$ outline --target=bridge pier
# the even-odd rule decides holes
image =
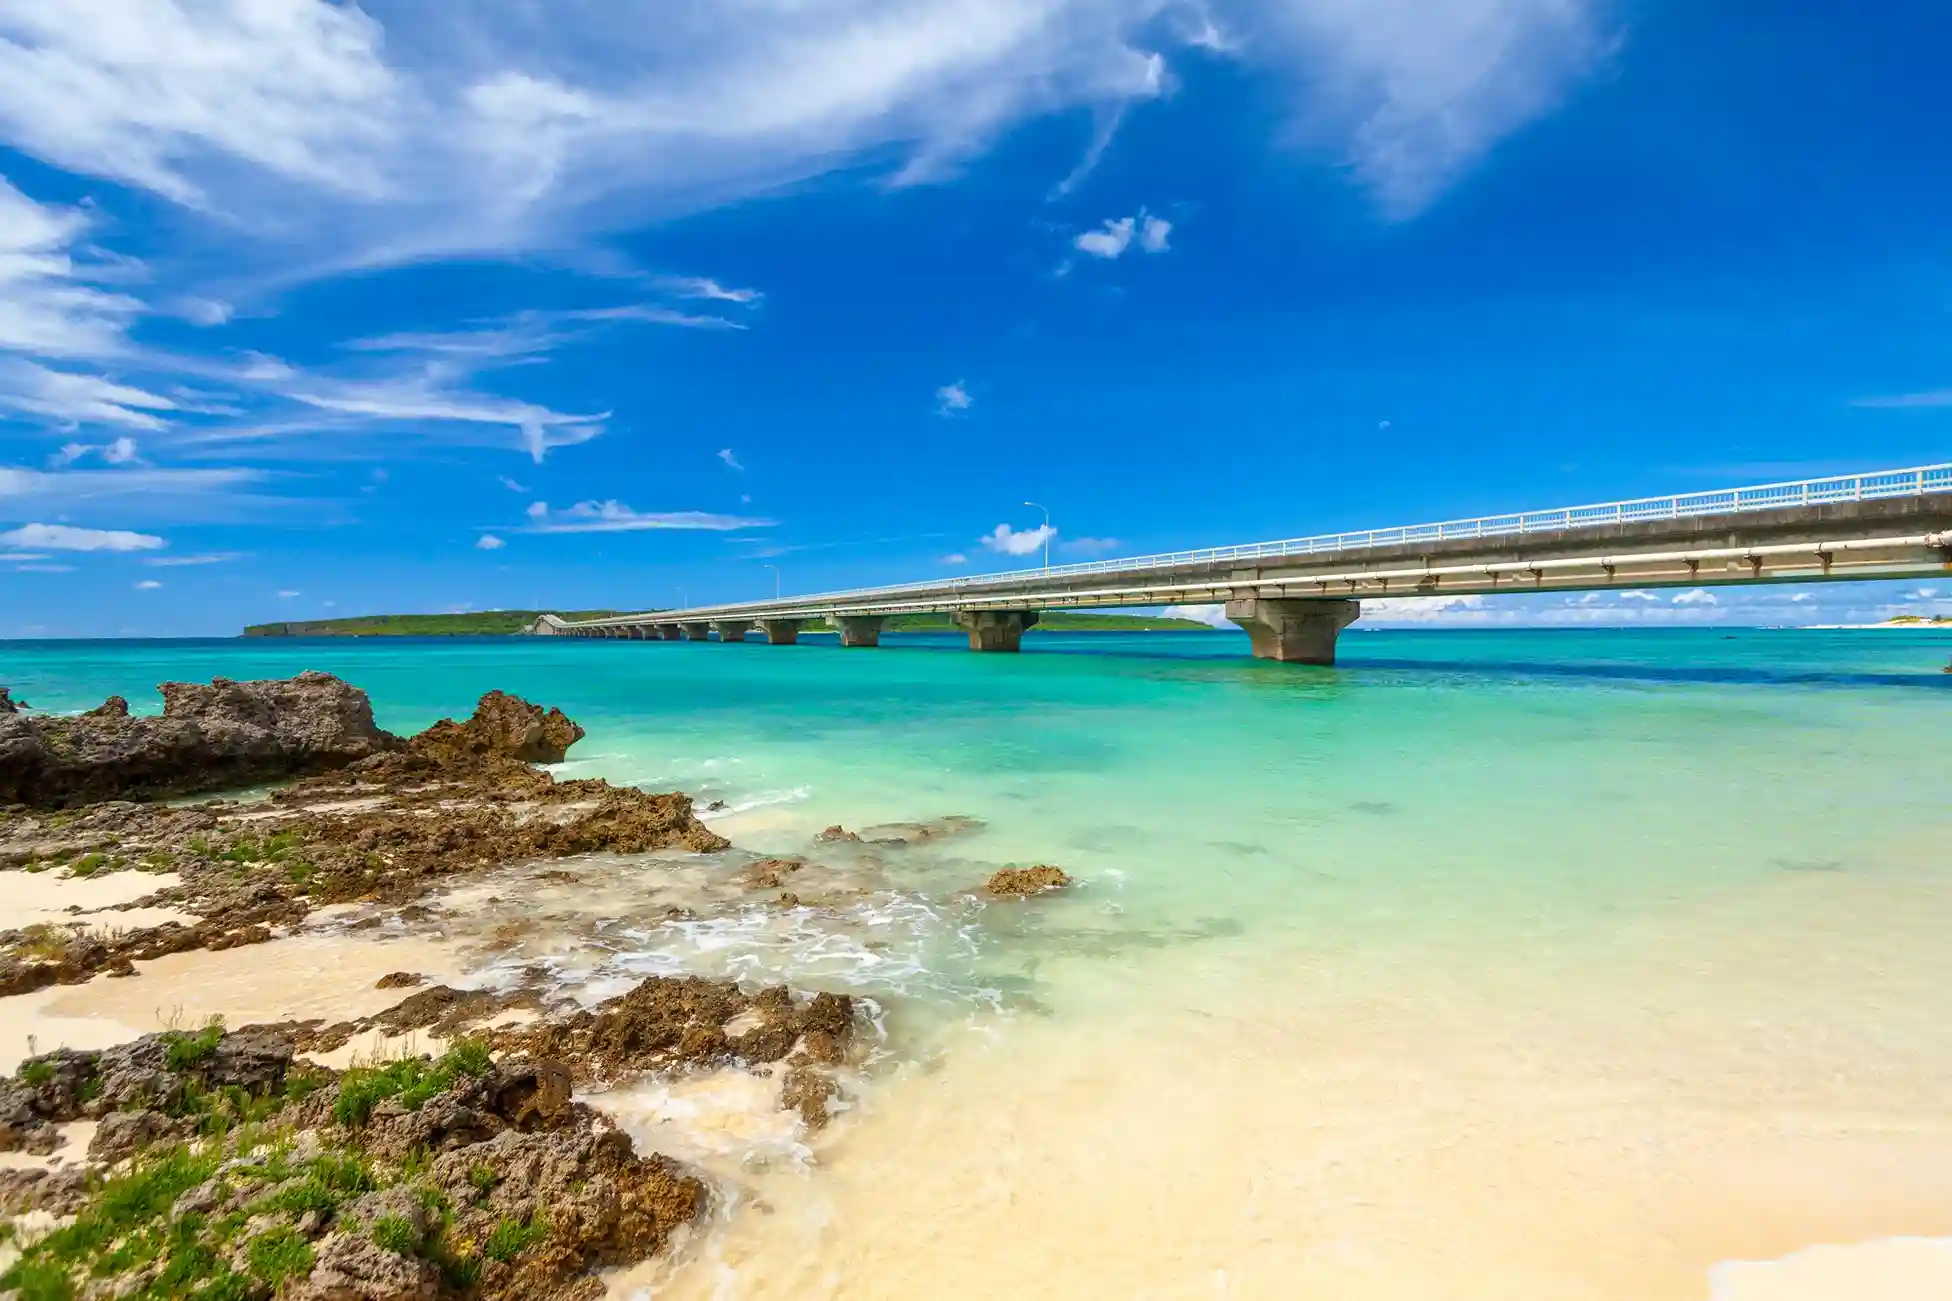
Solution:
[[[709,621],[689,621],[679,625],[686,640],[697,642],[701,642],[709,640],[712,625]]]
[[[1023,632],[1037,624],[1039,616],[1037,611],[1003,610],[958,610],[953,615],[954,624],[968,632],[970,649],[974,651],[1015,653],[1019,651]]]
[[[792,645],[796,644],[802,620],[794,618],[760,620],[769,645]]]
[[[882,616],[853,616],[841,615],[832,619],[839,629],[839,638],[841,647],[858,647],[869,648],[876,647],[885,621]]]
[[[1226,603],[1226,617],[1249,633],[1253,657],[1291,663],[1333,665],[1336,642],[1340,630],[1360,617],[1360,602],[1347,599],[1275,599],[1242,596]]]
[[[721,643],[734,643],[743,642],[747,634],[754,626],[753,621],[749,619],[722,619],[713,621],[713,626]]]
[[[660,640],[671,641],[681,640],[683,634],[680,626],[676,624],[661,624],[655,626],[655,634]]]

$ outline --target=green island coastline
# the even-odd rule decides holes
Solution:
[[[522,634],[543,611],[499,610],[449,614],[399,614],[356,616],[323,620],[287,621],[246,626],[242,637],[278,637],[489,636]],[[1151,616],[1066,612],[1044,612],[1033,632],[1083,632],[1212,631],[1211,626],[1196,620]],[[926,613],[890,616],[883,628],[890,632],[956,632],[948,614]],[[553,612],[568,620],[610,617],[621,612],[612,610]],[[815,635],[834,631],[823,625],[808,625],[802,635]]]

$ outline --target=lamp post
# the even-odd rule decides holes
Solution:
[[[1048,508],[1032,501],[1025,501],[1023,505],[1038,509],[1043,512],[1044,518],[1043,548],[1044,552],[1044,567],[1047,571],[1050,567],[1050,517]]]
[[[773,564],[768,563],[763,566],[773,571],[775,576],[775,601],[779,599],[781,594],[780,581],[780,571],[778,566]]]

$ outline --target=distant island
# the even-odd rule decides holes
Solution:
[[[544,612],[531,610],[501,610],[448,614],[394,614],[258,624],[244,628],[244,637],[488,636],[521,634]],[[1039,624],[1030,631],[1078,632],[1211,631],[1210,625],[1192,619],[1055,611],[1041,614]],[[890,616],[884,626],[888,632],[956,632],[948,614],[927,613]],[[610,617],[624,612],[611,610],[552,611],[568,621]],[[813,623],[805,629],[808,634],[831,630]]]
[[[499,610],[443,614],[395,614],[358,616],[334,619],[267,623],[245,627],[243,637],[418,636],[465,636],[512,635],[525,631],[544,612],[531,610]],[[615,610],[555,611],[565,619],[601,618],[621,613]]]

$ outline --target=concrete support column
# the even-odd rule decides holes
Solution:
[[[840,646],[845,647],[876,647],[884,622],[883,616],[835,616],[833,620],[839,629]]]
[[[968,632],[970,650],[989,652],[1019,652],[1023,632],[1037,624],[1039,617],[1037,611],[995,610],[962,610],[953,615],[954,624]]]
[[[708,641],[712,625],[706,621],[684,622],[681,626],[685,640],[700,642]]]
[[[769,645],[795,645],[802,621],[796,618],[762,619],[761,624]]]
[[[655,633],[661,639],[667,641],[681,640],[683,634],[679,624],[662,624],[655,626]]]
[[[1338,632],[1359,617],[1360,602],[1348,599],[1271,599],[1243,597],[1227,602],[1226,617],[1249,633],[1254,658],[1304,664],[1333,665]]]
[[[743,642],[747,634],[753,627],[753,621],[746,619],[725,619],[713,621],[713,626],[717,632],[721,643],[730,643]]]
[[[641,625],[631,625],[628,629],[628,637],[632,640],[645,640],[648,635],[647,629]]]

